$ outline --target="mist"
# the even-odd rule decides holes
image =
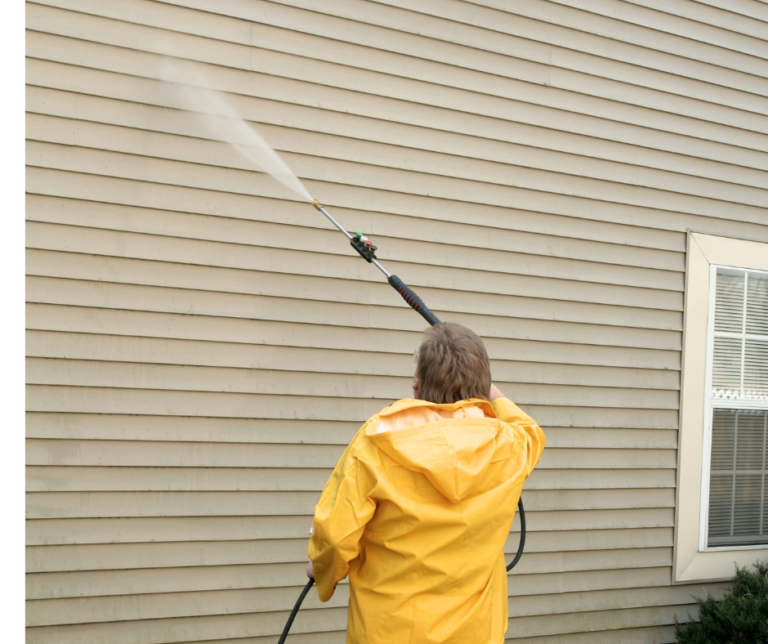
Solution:
[[[165,57],[160,70],[160,77],[165,82],[167,91],[175,97],[177,106],[193,114],[212,138],[230,144],[257,169],[268,174],[308,202],[312,202],[313,198],[302,183],[272,148],[236,111],[227,101],[224,94],[213,89],[206,78],[189,64],[184,64],[176,59]]]

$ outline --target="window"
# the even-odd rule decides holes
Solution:
[[[768,244],[690,233],[688,243],[684,321],[680,431],[678,449],[678,476],[673,569],[675,582],[726,579],[733,576],[734,563],[743,566],[768,557],[768,482],[765,469],[768,462]]]
[[[768,435],[768,273],[713,265],[710,269],[710,293],[707,372],[707,400],[704,451],[705,471],[700,549],[745,545],[768,544],[768,499],[766,487],[766,457]]]

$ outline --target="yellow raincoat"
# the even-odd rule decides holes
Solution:
[[[415,399],[402,399],[372,417],[360,430],[341,457],[316,506],[314,530],[308,546],[320,600],[329,601],[339,580],[350,575],[347,644],[502,644],[508,621],[507,577],[503,552],[524,482],[541,457],[546,438],[536,422],[505,397],[492,402],[474,398],[443,406]]]

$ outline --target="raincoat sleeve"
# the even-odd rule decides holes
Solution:
[[[349,574],[350,562],[359,556],[359,542],[365,527],[373,516],[376,506],[370,495],[376,483],[374,469],[364,461],[354,443],[361,439],[362,430],[341,457],[323,491],[314,513],[314,531],[309,543],[309,554],[320,600],[326,602],[332,597],[336,584]]]
[[[546,442],[545,435],[534,419],[526,414],[514,403],[506,397],[498,397],[491,403],[499,419],[523,431],[527,437],[528,465],[526,476],[527,478],[540,460]]]

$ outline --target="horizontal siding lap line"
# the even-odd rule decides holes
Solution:
[[[206,394],[232,396],[292,397],[299,401],[303,399],[311,400],[320,396],[339,401],[363,401],[367,404],[379,404],[381,409],[399,396],[384,398],[365,393],[338,389],[331,393],[299,393],[255,385],[252,389],[229,387],[215,382],[207,388],[195,383],[186,386],[180,381],[175,388],[159,381],[155,384],[142,373],[135,381],[131,382],[131,373],[124,376],[122,386],[120,375],[109,374],[104,380],[79,380],[75,378],[59,381],[49,378],[37,378],[28,382],[28,386],[50,389],[76,388],[86,390],[95,395],[103,391],[115,392],[119,395],[121,391],[163,393]],[[572,385],[542,385],[553,391],[545,392],[547,397],[570,394],[574,398],[558,403],[546,403],[541,400],[542,396],[536,392],[537,385],[518,383],[511,386],[517,393],[510,394],[522,405],[545,404],[552,409],[577,407],[607,409],[622,409],[630,411],[677,411],[678,403],[674,401],[678,393],[665,390],[645,390],[637,397],[632,396],[633,388],[623,388],[622,392],[630,398],[611,401],[599,401],[599,395],[607,394],[618,398],[620,388]],[[587,401],[579,402],[579,394],[592,394]],[[633,407],[625,406],[628,401],[647,404]],[[671,393],[667,396],[651,397],[653,393]]]
[[[230,449],[248,446],[252,449],[278,445],[303,449],[298,453],[287,451],[276,457],[276,464],[262,461],[242,463],[233,458],[234,454],[211,448],[212,455],[203,460],[189,459],[190,445],[184,441],[153,441],[142,440],[114,439],[37,438],[33,436],[28,441],[46,441],[44,446],[30,445],[30,458],[27,464],[29,492],[122,492],[126,491],[167,492],[250,492],[321,491],[346,444],[333,444],[330,455],[324,449],[317,464],[307,464],[316,449],[329,447],[324,443],[277,443],[271,442],[223,443]],[[526,489],[551,491],[569,489],[657,489],[674,487],[669,476],[674,469],[675,450],[660,448],[641,450],[634,448],[585,448],[548,446],[547,457]],[[164,458],[137,458],[132,443],[141,443],[144,450],[150,446],[165,451]],[[167,453],[170,445],[186,453],[175,461],[168,460]],[[132,453],[119,459],[111,451],[111,442]],[[65,452],[67,447],[78,447],[88,454],[78,457]],[[80,470],[67,479],[60,476],[62,467]],[[196,451],[209,446],[206,440],[192,443]],[[128,477],[142,473],[148,480],[140,483]],[[99,482],[103,470],[111,477],[107,482]],[[580,457],[586,461],[576,466],[568,464]],[[634,476],[632,480],[615,480],[629,475]],[[65,444],[57,447],[57,440]],[[213,441],[210,446],[221,446]]]
[[[276,539],[307,539],[312,514],[250,516],[246,515],[150,517],[114,517],[104,518],[86,517],[27,519],[29,547],[112,545],[131,543],[160,544],[165,542],[186,543],[193,541],[208,543],[234,543],[240,541],[261,541],[272,542]],[[586,539],[599,536],[612,539],[617,543],[633,543],[637,547],[657,543],[669,546],[674,525],[674,507],[655,508],[616,508],[584,510],[532,510],[529,514],[531,523],[527,528],[549,546],[540,550],[564,550],[582,549],[575,541],[567,542],[567,535],[572,532]],[[508,539],[515,550],[519,535],[519,517],[515,517]]]
[[[164,599],[169,595],[187,596],[217,593],[224,595],[231,595],[244,594],[249,591],[270,590],[277,593],[287,590],[291,592],[303,588],[304,584],[290,583],[294,580],[284,580],[285,583],[266,586],[251,586],[241,585],[231,589],[227,588],[196,589],[187,591],[173,590],[157,592],[147,592],[117,593],[105,595],[84,595],[68,597],[35,598],[36,608],[42,607],[44,611],[46,604],[75,604],[82,600],[92,600],[98,598],[113,600],[118,600],[122,598],[136,599],[140,600],[142,595],[148,597],[157,595],[159,599]],[[596,585],[580,590],[564,590],[562,594],[566,596],[571,593],[579,592],[588,593],[597,593],[611,590],[622,591],[631,590],[627,587],[615,584],[603,586]],[[638,585],[631,588],[637,590],[666,587],[659,579],[642,579]],[[552,594],[553,587],[533,588],[532,597]],[[510,586],[508,596],[511,600],[524,598],[519,593],[519,589]],[[313,605],[318,608],[320,603],[316,600],[304,608],[312,611]],[[569,573],[549,573],[541,576],[559,576]],[[347,583],[341,582],[341,587],[346,591]],[[258,612],[272,612],[268,609]],[[346,592],[342,601],[346,602]],[[644,569],[638,569],[639,574]]]
[[[332,434],[328,437],[308,432],[302,433],[288,433],[280,427],[273,431],[262,430],[248,441],[242,436],[218,438],[207,436],[190,436],[182,430],[154,436],[147,434],[131,434],[124,430],[116,430],[112,436],[107,429],[102,433],[94,431],[90,433],[75,428],[65,427],[60,431],[50,430],[28,429],[26,436],[28,440],[64,440],[118,442],[179,443],[223,445],[282,445],[295,446],[330,445],[338,447],[345,447],[364,421],[349,424],[353,427],[348,432],[349,436],[339,437]],[[645,450],[667,450],[674,451],[676,448],[672,440],[674,430],[613,430],[617,432],[631,432],[635,435],[650,434],[649,440],[657,441],[648,445],[639,444],[640,440],[627,441],[627,445],[613,444],[601,445],[594,438],[586,445],[578,445],[576,438],[566,442],[562,436],[572,433],[592,431],[606,433],[612,431],[607,429],[585,430],[577,430],[570,427],[558,427],[549,425],[543,428],[547,435],[549,454],[554,450],[626,450],[632,453]],[[655,434],[660,432],[669,436],[663,445]],[[204,418],[178,416],[184,420],[209,420]],[[150,415],[135,415],[140,419],[157,419]],[[114,416],[120,417],[119,414],[94,414],[95,417]],[[317,425],[327,421],[313,421],[305,421]],[[254,423],[261,419],[252,419],[244,421]],[[581,463],[578,468],[586,468],[588,465]],[[193,467],[206,468],[207,464]],[[28,413],[40,415],[40,411]],[[55,415],[50,412],[42,412],[47,415]],[[661,465],[660,469],[665,469],[667,465]],[[79,414],[67,413],[74,416]],[[225,418],[220,420],[234,420]]]
[[[37,493],[28,494],[29,518],[69,519],[74,518],[103,519],[158,518],[216,516],[306,516],[311,523],[312,510],[317,501],[318,492],[155,492],[139,495],[123,492]],[[597,509],[649,509],[674,507],[674,489],[647,488],[627,490],[528,490],[524,493],[526,505],[532,510],[562,511],[574,508],[586,510]],[[610,546],[600,543],[571,544],[563,549],[598,549]],[[249,543],[259,550],[267,548],[272,539],[261,539],[257,548],[254,540],[230,541],[226,543]],[[219,543],[208,539],[194,542],[181,539],[183,543]],[[671,547],[671,535],[667,535],[662,545]],[[121,504],[121,509],[110,509],[110,504]],[[281,543],[287,548],[290,540],[282,539]],[[297,540],[306,548],[306,538]],[[510,546],[510,551],[515,553],[516,547]],[[90,544],[82,547],[86,549],[92,548]],[[50,546],[55,549],[65,546]],[[265,503],[272,507],[264,508]]]
[[[648,641],[653,641],[666,644],[674,642],[673,625],[667,626],[641,627],[627,631],[620,626],[610,630],[590,631],[579,633],[552,636],[547,640],[553,644],[583,644],[587,642],[591,644],[610,644],[606,636],[619,638],[625,644],[643,644]],[[321,632],[291,635],[292,641],[298,644],[344,644],[346,637],[346,630],[326,630]],[[265,637],[256,636],[226,640],[234,644],[271,644],[275,641],[275,637]],[[503,640],[511,644],[540,644],[541,638],[522,637]],[[222,644],[222,640],[199,640],[191,641],[185,638],[184,641],[176,640],[162,644]],[[589,636],[586,640],[583,635]]]
[[[124,541],[143,541],[154,543],[151,537],[155,535],[165,541],[182,542],[192,540],[209,542],[242,540],[242,534],[251,540],[267,540],[279,538],[303,539],[309,535],[305,513],[287,514],[194,516],[110,518],[106,520],[92,517],[49,517],[27,519],[29,545],[77,545],[76,538],[82,538],[85,544],[101,535],[114,533]],[[674,527],[674,507],[654,507],[650,508],[612,508],[549,510],[532,508],[530,513],[531,523],[529,527],[533,532],[567,534],[570,530],[592,531],[596,534],[616,535],[623,534],[668,535],[667,530]],[[519,517],[515,517],[510,534],[519,533]],[[308,498],[319,498],[319,490],[307,492]],[[533,490],[525,486],[524,494]],[[667,493],[654,492],[662,497]],[[75,532],[66,532],[69,527]]]
[[[619,626],[605,630],[596,631],[576,632],[572,635],[567,634],[551,636],[547,640],[553,644],[583,644],[587,641],[591,644],[609,644],[611,640],[605,637],[618,637],[626,644],[643,644],[647,641],[666,643],[674,643],[673,625],[661,626],[639,627],[635,629],[626,630]],[[310,643],[315,644],[344,644],[346,637],[346,630],[329,630],[320,632],[294,633],[291,636],[293,642],[300,644]],[[226,640],[234,644],[273,644],[276,636],[265,636],[241,637]],[[193,636],[186,632],[183,640],[175,639],[162,644],[223,644],[221,639],[213,640],[209,639],[192,641],[186,638]],[[532,637],[506,638],[505,643],[532,644],[540,644],[541,638]],[[76,640],[78,644],[83,644],[82,640]]]
[[[412,374],[371,373],[361,373],[357,371],[330,368],[324,371],[291,367],[284,368],[268,365],[213,365],[212,362],[174,361],[165,360],[153,362],[141,358],[131,359],[121,359],[110,356],[102,358],[92,358],[73,356],[38,356],[33,353],[30,357],[36,359],[69,361],[74,360],[87,364],[75,366],[86,366],[89,361],[97,368],[103,363],[110,363],[110,366],[119,365],[126,367],[126,373],[132,367],[139,369],[147,365],[158,366],[198,368],[205,369],[214,367],[232,369],[234,374],[246,377],[256,371],[285,372],[313,377],[321,374],[357,377],[361,383],[369,379],[374,386],[373,378],[398,378],[406,393]],[[663,386],[664,382],[650,383],[636,383],[615,381],[607,373],[603,381],[590,381],[588,377],[580,386],[605,388],[609,391],[616,389],[640,389],[650,391],[676,391],[680,388],[676,386]],[[546,386],[571,386],[573,381],[562,377],[558,378],[548,377],[527,378],[523,376],[512,377],[508,374],[500,374],[496,371],[495,382],[501,386],[531,385]],[[38,375],[28,380],[28,384],[42,384]],[[53,384],[66,384],[56,379]],[[524,370],[526,365],[517,365]],[[570,370],[578,372],[572,365]],[[619,375],[614,373],[613,378]]]
[[[324,439],[311,431],[303,434],[305,440],[281,443],[274,439],[287,430],[282,426],[285,421],[256,417],[242,421],[255,433],[259,426],[264,426],[263,433],[248,440],[185,439],[183,430],[176,439],[166,436],[153,438],[119,436],[115,438],[85,437],[69,434],[61,436],[28,436],[31,460],[27,465],[52,466],[65,464],[38,460],[41,456],[40,449],[47,445],[47,453],[58,445],[64,454],[72,458],[84,458],[90,448],[101,448],[91,454],[100,454],[102,460],[110,449],[112,454],[125,459],[124,465],[142,465],[142,463],[132,463],[127,460],[141,455],[147,460],[174,456],[180,459],[184,455],[203,456],[202,446],[210,450],[210,461],[200,460],[186,464],[179,463],[180,467],[210,467],[207,462],[219,467],[274,468],[292,468],[300,466],[291,460],[299,453],[315,454],[315,463],[300,463],[302,468],[332,468],[343,450],[367,418],[351,423],[348,436]],[[549,462],[558,456],[557,470],[614,468],[604,460],[610,456],[631,459],[625,461],[625,467],[666,469],[674,466],[675,460],[662,459],[662,455],[674,455],[675,446],[598,445],[594,439],[587,445],[578,444],[577,440],[563,444],[562,436],[572,432],[576,434],[586,430],[554,428],[541,424],[545,432],[555,432],[556,438],[548,444],[542,463],[543,469],[550,469]],[[119,422],[120,415],[92,413],[100,422],[108,425]],[[262,452],[263,460],[250,459],[243,450]],[[179,416],[174,424],[184,421],[207,420],[192,416]],[[158,418],[137,413],[137,422]],[[226,455],[239,457],[235,464],[227,464]],[[99,460],[92,465],[120,465]],[[319,423],[312,419],[299,422],[309,425]],[[640,436],[652,430],[636,430]],[[138,443],[149,443],[147,447],[137,447]],[[604,429],[594,431],[606,433],[613,430]],[[633,466],[632,456],[638,458]],[[277,460],[280,454],[286,461]]]
[[[232,584],[229,588],[223,585],[217,587],[216,582],[223,583],[213,578],[213,582],[204,586],[198,582],[197,587],[193,586],[188,590],[181,588],[153,588],[149,587],[104,589],[99,593],[97,588],[87,589],[94,594],[81,593],[68,596],[54,596],[34,595],[29,599],[46,601],[52,599],[72,599],[98,597],[131,597],[137,595],[161,595],[177,592],[200,592],[222,590],[247,590],[265,588],[302,588],[286,582],[289,574],[297,577],[302,571],[288,564],[283,577],[270,579],[264,584],[243,582],[241,575],[232,575]],[[545,594],[552,591],[558,581],[563,582],[562,589],[575,590],[579,587],[571,581],[575,578],[574,573],[542,573],[538,575],[527,575],[527,585],[532,594]],[[613,588],[627,588],[627,581],[608,571],[597,571],[598,574],[584,575],[588,579],[581,590],[607,590]],[[665,585],[663,579],[668,576],[666,568],[657,569],[634,569],[629,573],[636,576],[638,587],[651,588]],[[45,576],[55,575],[58,573],[39,573],[30,575],[38,585]],[[520,589],[510,584],[509,589],[509,597],[520,597]]]
[[[301,559],[308,540],[308,532],[313,514],[298,515],[263,515],[258,518],[278,523],[286,518],[302,520],[301,530],[284,530],[284,534],[265,534],[213,536],[209,533],[197,539],[172,534],[165,538],[124,539],[102,542],[97,540],[36,542],[27,544],[28,554],[32,557],[79,553],[86,555],[90,549],[96,552],[117,552],[162,551],[180,547],[191,549],[202,548],[220,552],[229,549],[240,549],[249,543],[257,553],[262,546],[265,552],[271,546],[289,545],[293,554],[299,553],[300,559],[278,560],[274,563],[253,565],[288,565]],[[531,516],[539,525],[526,531],[534,537],[526,552],[533,555],[561,554],[588,553],[599,559],[599,550],[606,550],[606,557],[613,556],[613,551],[630,549],[642,554],[642,550],[671,548],[673,525],[642,525],[631,527],[590,527],[580,524],[564,530],[552,525],[556,518],[543,521],[538,518],[538,514],[563,515],[589,511],[531,511]],[[195,515],[181,515],[170,517],[101,517],[29,519],[29,523],[64,522],[74,523],[78,521],[103,523],[174,520],[195,522],[203,517]],[[519,529],[517,519],[505,542],[504,550],[506,554],[515,554],[519,543]],[[245,519],[251,515],[227,515],[207,518],[228,519]],[[639,508],[631,511],[639,512],[657,510],[673,512],[673,508]],[[197,563],[191,567],[215,567],[220,565]],[[49,574],[56,571],[38,571],[34,574]],[[604,509],[603,513],[614,512],[618,509]],[[235,566],[248,564],[225,564]],[[574,538],[570,542],[570,533]]]
[[[431,70],[431,74],[420,75],[403,62],[401,71],[395,72],[394,66],[391,61],[387,63],[380,63],[369,60],[362,62],[356,62],[355,57],[348,52],[340,52],[336,54],[326,51],[321,47],[316,47],[311,51],[305,48],[296,47],[296,39],[282,39],[273,43],[267,43],[266,38],[262,37],[258,44],[247,43],[253,48],[283,55],[287,55],[305,59],[320,60],[324,63],[351,68],[361,71],[400,77],[408,80],[425,82],[421,77],[430,78],[430,83],[454,87],[463,80],[453,75],[452,84],[448,79],[443,83],[438,83],[435,79],[437,75],[435,69]],[[168,27],[146,27],[134,22],[119,21],[111,19],[98,17],[92,14],[81,14],[90,15],[95,23],[102,23],[102,29],[98,32],[95,25],[88,29],[76,33],[67,29],[67,20],[61,20],[54,23],[42,24],[36,30],[34,25],[27,28],[40,33],[48,33],[70,38],[112,46],[125,47],[127,43],[114,44],[122,39],[119,35],[116,39],[115,34],[111,33],[114,27],[111,23],[120,22],[124,31],[157,31],[169,33]],[[562,69],[560,73],[559,83],[551,79],[547,86],[559,91],[584,95],[595,100],[605,100],[620,104],[624,102],[616,95],[609,98],[596,94],[587,94],[584,87],[589,85],[579,78],[582,82],[576,82],[576,78],[569,84],[563,82],[567,76],[571,75],[580,77],[584,76],[585,72],[574,72]],[[511,83],[529,85],[536,87],[542,84],[525,79],[511,78],[505,75],[491,72],[466,69],[460,66],[441,63],[399,54],[389,54],[389,56],[397,56],[423,62],[432,66],[449,67],[462,70],[474,78],[481,76],[486,76]],[[679,101],[695,103],[705,103],[706,101],[700,98],[690,99],[684,98],[670,89],[663,90],[658,88],[648,89],[642,86],[629,84],[622,80],[612,79],[605,79],[604,82],[612,86],[623,85],[651,93],[677,97]],[[742,107],[723,106],[719,103],[713,102],[709,105],[716,106],[722,110],[751,115],[762,116],[758,111],[745,111]],[[189,32],[185,32],[182,37],[208,40],[218,43],[234,44],[231,35],[228,40],[219,39],[208,36],[190,36]],[[470,88],[468,83],[462,83],[468,86],[462,90],[486,94],[511,97],[509,93],[501,94],[494,94],[491,90],[492,85],[488,89]],[[692,107],[688,105],[687,111],[684,106],[679,107],[676,113],[691,118]],[[738,117],[734,116],[732,123],[727,123],[725,119],[710,121],[720,124],[740,126]],[[358,49],[363,48],[362,58],[365,60],[365,54],[378,54],[384,50],[374,50],[366,52],[367,47],[359,45],[354,45]],[[641,102],[640,96],[635,96],[634,105]],[[653,109],[652,101],[648,101],[647,109]],[[258,59],[251,58],[253,64],[258,66]],[[306,31],[300,31],[305,38],[309,38]],[[285,47],[285,41],[291,42],[291,46]],[[34,17],[39,21],[46,22],[38,16]],[[342,48],[348,47],[347,42],[343,42]],[[133,34],[132,41],[139,38]],[[171,30],[172,38],[177,35]],[[60,13],[61,9],[51,11]],[[328,40],[312,36],[320,40]],[[626,102],[627,106],[634,103]],[[198,55],[196,51],[194,56]]]
[[[244,547],[243,542],[160,542],[137,544],[91,544],[84,546],[31,546],[27,548],[28,574],[101,573],[108,571],[138,571],[191,568],[205,573],[209,569],[215,571],[223,567],[307,564],[307,538],[303,539],[281,540],[280,544],[267,541],[253,542],[253,548]],[[603,546],[593,549],[580,547],[569,550],[546,549],[540,552],[530,548],[526,550],[526,556],[512,574],[513,576],[554,572],[569,572],[667,567],[671,565],[671,546],[628,547],[624,546],[608,547]],[[505,555],[513,555],[517,549],[516,535],[511,534],[505,549]]]
[[[527,529],[527,533],[534,541],[526,552],[541,553],[560,551],[566,552],[608,549],[671,547],[673,526],[602,527],[598,528],[581,525],[570,527],[567,531],[557,530],[555,526],[542,525]],[[195,545],[201,544],[207,547],[239,547],[244,544],[252,544],[256,549],[261,541],[268,545],[276,540],[290,542],[298,546],[307,542],[308,525],[311,525],[313,513],[287,516],[303,520],[302,530],[287,530],[285,535],[271,534],[216,535],[208,532],[198,538],[180,534],[172,534],[155,539],[136,535],[110,540],[106,535],[102,541],[98,538],[58,540],[52,537],[27,543],[27,548],[34,548],[55,554],[58,548],[75,548],[85,552],[91,547],[136,547],[158,545],[171,547],[175,544]],[[198,515],[175,515],[171,517],[164,516],[55,518],[26,519],[29,523],[64,522],[72,523],[92,521],[100,523],[155,521],[173,519],[193,523],[202,518]],[[507,554],[516,552],[519,541],[520,530],[516,524],[510,532],[505,549]],[[531,510],[531,518],[540,523],[537,514],[557,514],[581,512],[589,512],[585,510],[565,511],[561,510],[539,511]],[[286,515],[262,515],[257,518],[266,519],[278,523]],[[221,519],[244,519],[243,515],[216,515]],[[589,539],[600,539],[600,543],[590,544]],[[635,511],[642,511],[658,508],[639,508]],[[574,541],[566,543],[572,533]],[[660,509],[673,511],[672,507]],[[609,508],[605,512],[617,510]]]
[[[381,143],[349,138],[342,152],[335,152],[334,147],[313,139],[333,136],[333,144],[346,137],[307,132],[303,142],[291,141],[274,144],[277,152],[310,160],[322,159],[347,164],[354,164],[478,183],[537,190],[538,186],[532,181],[529,185],[504,182],[503,177],[532,171],[617,189],[636,190],[640,187],[647,197],[657,192],[673,196],[708,200],[747,207],[768,205],[767,190],[762,186],[752,186],[710,179],[684,189],[683,181],[696,182],[698,177],[682,174],[674,182],[674,173],[667,171],[648,171],[654,176],[636,177],[601,176],[596,172],[586,172],[587,163],[578,164],[578,159],[573,159],[573,164],[532,162],[525,164],[525,160],[463,156],[450,151],[434,151],[392,143]],[[138,156],[239,170],[253,170],[253,165],[234,155],[222,160],[206,154],[206,149],[225,145],[212,136],[199,136],[186,132],[171,132],[128,125],[114,125],[79,119],[28,112],[27,125],[27,140]],[[292,127],[277,126],[294,139],[303,133]],[[726,197],[723,188],[740,187],[742,196],[732,194]],[[589,198],[610,201],[609,197],[593,195]],[[76,146],[70,131],[77,127]],[[358,145],[378,149],[364,150],[354,150]],[[442,164],[442,172],[430,170]],[[624,164],[611,162],[615,169]],[[637,199],[625,203],[637,203]]]
[[[27,466],[27,492],[120,492],[131,491],[139,493],[163,492],[274,491],[321,492],[332,471],[333,463],[324,463],[313,469],[288,468],[258,464],[253,467],[233,467],[229,464],[201,464],[177,465],[84,463],[78,464],[52,461],[46,464],[38,464],[33,459]],[[615,489],[658,489],[674,487],[674,467],[669,463],[664,463],[655,468],[649,464],[617,462],[614,467],[608,454],[602,469],[595,468],[592,462],[580,467],[550,469],[543,466],[526,486],[526,490],[554,490],[573,489],[592,490]],[[141,482],[131,477],[143,477]]]
[[[627,630],[617,626],[609,630],[591,631],[560,635],[549,636],[547,641],[553,644],[609,644],[613,641],[620,641],[626,644],[643,644],[650,641],[666,644],[675,642],[673,625],[661,626],[639,627],[635,629]],[[344,644],[346,637],[346,630],[328,630],[321,633],[292,634],[292,641],[298,644]],[[274,641],[274,637],[262,637],[250,637],[227,640],[233,644],[270,644]],[[532,637],[519,637],[505,639],[504,643],[515,644],[541,644],[541,638]],[[221,644],[222,640],[197,640],[193,642],[185,640],[166,644]],[[612,640],[606,638],[617,638]]]
[[[182,416],[170,425],[164,416],[84,413],[63,412],[59,413],[28,411],[26,415],[26,432],[29,439],[76,440],[112,440],[161,442],[208,443],[218,444],[239,443],[244,445],[252,443],[293,445],[308,444],[346,446],[364,422],[324,421],[205,418]],[[606,428],[596,429],[583,426],[560,426],[541,422],[545,427],[549,447],[581,449],[672,450],[677,449],[677,429]]]
[[[307,442],[282,444],[273,441],[229,442],[166,440],[149,441],[124,439],[41,438],[29,437],[28,442],[28,468],[38,471],[40,477],[50,476],[53,483],[60,483],[55,474],[60,467],[67,467],[90,468],[108,468],[113,485],[119,485],[124,472],[154,468],[161,468],[147,473],[147,486],[158,471],[165,475],[160,479],[166,487],[174,476],[195,474],[205,481],[215,476],[218,490],[249,491],[247,486],[261,481],[255,475],[263,476],[270,473],[285,485],[285,479],[297,468],[302,468],[301,481],[311,490],[321,490],[330,471],[336,464],[346,443]],[[562,489],[557,481],[568,480],[581,471],[586,482],[600,476],[601,472],[617,470],[610,478],[630,473],[655,475],[658,479],[637,476],[630,487],[669,487],[669,480],[660,478],[675,467],[675,448],[636,448],[555,446],[549,445],[539,466],[542,473],[532,479],[532,489],[548,489],[546,481],[556,485],[551,489]],[[36,491],[33,478],[29,491]],[[285,491],[279,485],[272,491]],[[134,482],[127,489],[139,484]]]

